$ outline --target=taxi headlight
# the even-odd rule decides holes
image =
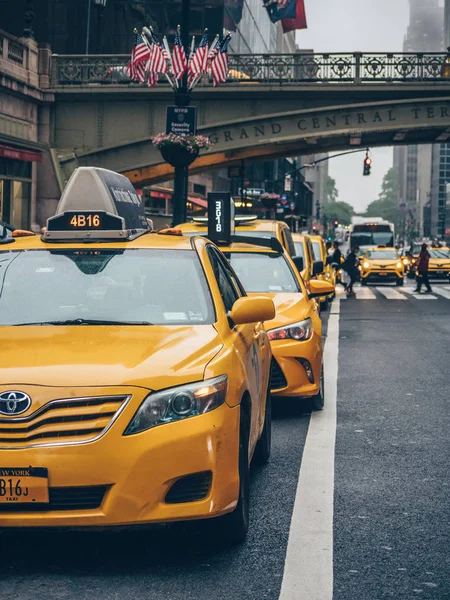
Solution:
[[[404,258],[403,260],[403,264],[406,265],[408,265],[409,261],[407,258]]]
[[[370,265],[369,262],[365,261],[363,264],[363,266],[365,269],[369,268]]]
[[[402,267],[402,263],[400,262],[399,262],[396,264],[396,268],[399,269]]]
[[[268,339],[272,341],[277,340],[293,339],[299,341],[304,341],[308,340],[312,337],[313,329],[312,320],[308,318],[304,320],[287,326],[274,329],[268,331]]]
[[[150,393],[144,400],[126,429],[123,435],[132,435],[163,424],[182,420],[187,418],[204,414],[213,410],[224,403],[227,389],[227,376],[223,375],[212,379],[167,389]]]

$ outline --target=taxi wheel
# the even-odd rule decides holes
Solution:
[[[320,385],[318,393],[310,399],[310,404],[311,410],[316,411],[322,410],[324,407],[324,369],[322,364],[320,381]]]
[[[403,286],[404,284],[404,279],[402,278],[397,278],[396,285],[397,286]]]
[[[250,479],[248,453],[250,423],[248,415],[241,405],[240,439],[239,440],[239,475],[240,481],[238,502],[236,507],[232,513],[217,518],[216,523],[218,529],[217,534],[224,541],[230,544],[238,544],[243,542],[247,535],[249,524],[249,506],[250,496],[249,491]]]
[[[367,286],[367,280],[362,278],[361,279],[361,286]]]
[[[272,406],[270,388],[268,388],[266,399],[266,406],[263,430],[260,438],[257,443],[253,458],[254,463],[260,465],[266,464],[270,458],[271,448],[271,432],[272,410]]]
[[[326,312],[328,310],[329,302],[328,296],[327,299],[323,302],[320,305],[320,310]]]

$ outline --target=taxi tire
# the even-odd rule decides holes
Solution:
[[[361,286],[367,286],[367,279],[365,279],[361,278]]]
[[[237,505],[234,511],[216,519],[217,534],[220,539],[228,544],[239,544],[243,542],[247,536],[249,524],[250,484],[249,455],[248,451],[249,441],[249,432],[250,426],[248,414],[241,404],[240,434],[239,443],[239,497]]]
[[[400,286],[400,287],[404,285],[404,279],[402,278],[397,278],[396,285],[396,286]]]
[[[327,312],[326,311],[328,310],[329,306],[329,301],[328,296],[324,302],[321,302],[320,307],[321,311]]]
[[[269,460],[271,452],[272,405],[270,390],[269,386],[268,388],[266,398],[265,416],[262,434],[257,443],[253,457],[253,462],[258,465],[265,465]]]
[[[322,364],[321,370],[320,383],[319,392],[314,396],[310,398],[310,407],[312,411],[321,411],[324,407],[324,369]]]

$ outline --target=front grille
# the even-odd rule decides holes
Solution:
[[[271,390],[275,390],[287,387],[287,381],[281,368],[276,360],[272,359],[271,371],[270,382],[270,386]]]
[[[109,486],[100,485],[98,486],[74,487],[49,487],[49,503],[42,504],[40,503],[27,504],[23,503],[14,503],[0,504],[0,513],[37,512],[63,511],[76,510],[88,510],[100,508],[106,492]]]
[[[183,477],[175,482],[171,487],[165,497],[165,503],[174,504],[198,501],[205,498],[208,494],[211,486],[212,478],[212,471],[206,471],[199,473],[190,475]]]
[[[113,423],[128,402],[130,396],[112,396],[75,398],[54,400],[46,404],[30,415],[23,417],[0,418],[0,447],[4,449],[21,448],[57,443],[88,442],[102,435]]]

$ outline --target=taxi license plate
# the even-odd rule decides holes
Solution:
[[[379,275],[383,276],[387,275],[387,272],[379,272]]]
[[[6,468],[0,467],[0,503],[49,503],[48,471],[46,468],[11,468],[13,467]]]
[[[437,270],[436,273],[439,274],[443,274],[444,272],[444,270]]]

